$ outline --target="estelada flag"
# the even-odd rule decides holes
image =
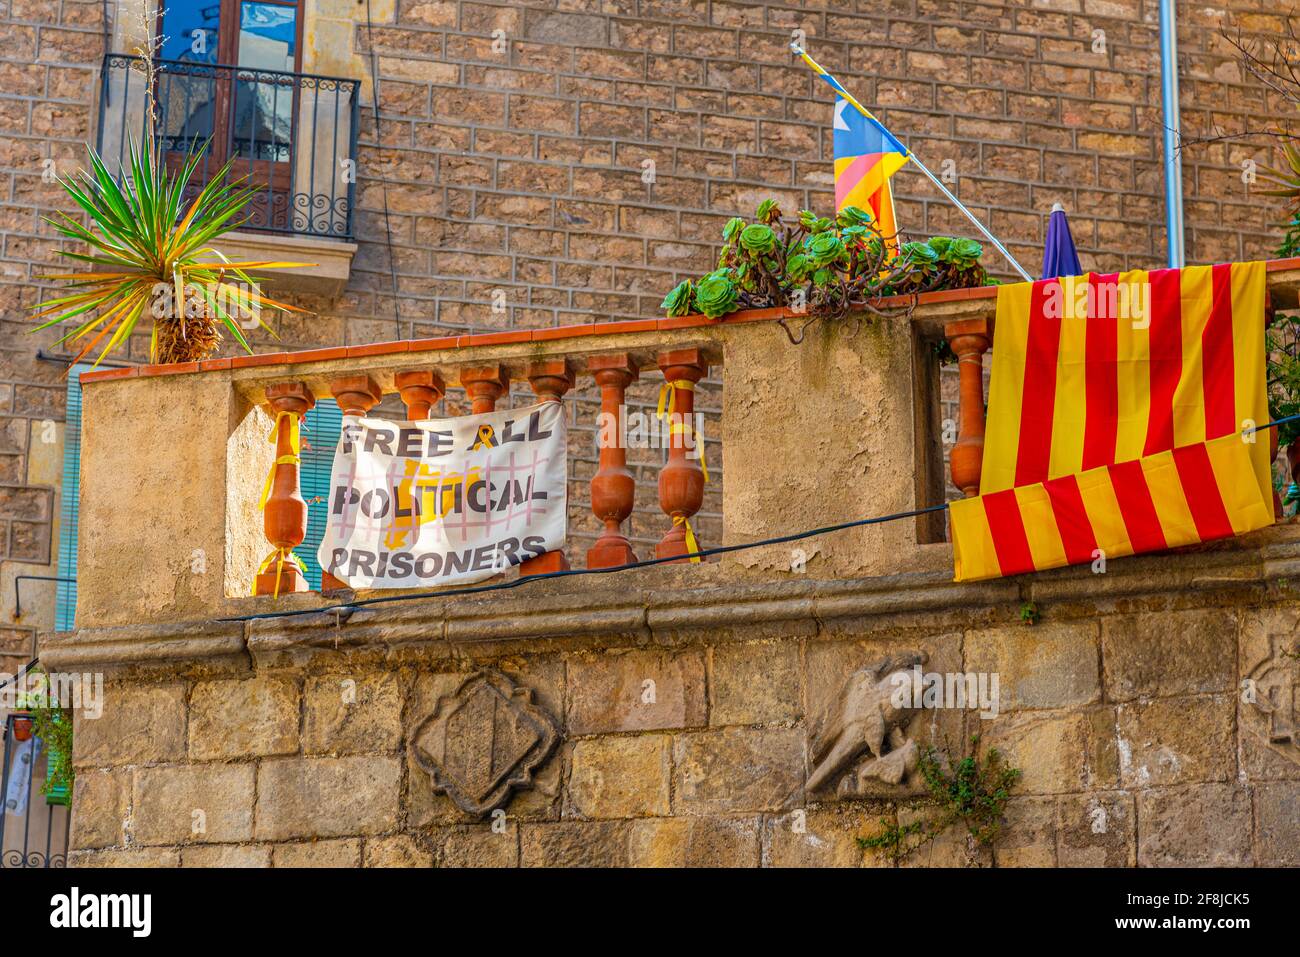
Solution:
[[[882,235],[891,247],[896,246],[897,227],[890,178],[909,161],[907,150],[873,115],[861,111],[842,95],[836,97],[833,126],[834,140],[834,165],[837,211],[850,205],[871,213]]]
[[[950,504],[956,581],[1009,575],[1205,542],[1264,527],[1274,522],[1268,433],[1247,431],[1267,421],[1264,339],[1265,265],[1256,262],[1106,275],[1095,274],[1000,287],[997,307],[980,495]]]

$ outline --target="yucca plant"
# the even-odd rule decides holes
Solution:
[[[150,361],[164,363],[193,361],[211,356],[219,347],[222,327],[251,354],[243,329],[261,327],[274,334],[261,318],[262,309],[304,312],[296,307],[261,296],[249,272],[273,268],[291,268],[308,264],[270,261],[231,262],[211,245],[217,238],[247,221],[246,207],[255,190],[232,178],[228,161],[185,208],[184,197],[205,149],[194,150],[174,174],[170,174],[148,135],[140,147],[130,143],[127,168],[115,176],[92,147],[89,151],[89,169],[58,181],[89,219],[86,226],[64,213],[46,221],[64,237],[87,245],[89,252],[60,251],[64,257],[91,265],[91,271],[41,276],[67,285],[68,294],[36,305],[37,330],[64,323],[73,326],[57,342],[81,344],[75,362],[104,342],[94,364],[127,341],[142,319],[152,323]]]

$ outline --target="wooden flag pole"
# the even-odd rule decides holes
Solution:
[[[991,232],[920,160],[912,150],[907,149],[906,155],[916,166],[940,191],[949,200],[971,221],[980,232],[1004,257],[1025,281],[1033,282],[1033,279],[1004,246]],[[796,43],[791,43],[791,50],[802,59],[865,117],[879,125],[880,121],[864,107],[830,74],[826,71]]]

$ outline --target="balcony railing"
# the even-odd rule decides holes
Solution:
[[[3,767],[0,771],[0,790],[4,803],[0,810],[0,868],[57,868],[66,866],[70,826],[67,789],[49,786],[47,780],[49,758],[44,743],[33,734],[31,718],[24,712],[7,714],[3,723]]]
[[[979,488],[985,416],[983,358],[991,345],[997,288],[934,292],[881,303],[898,309],[869,323],[828,322],[793,346],[780,322],[799,316],[785,309],[749,310],[716,321],[698,316],[456,336],[87,373],[80,506],[83,527],[94,529],[96,561],[83,567],[78,586],[77,625],[102,629],[134,623],[208,619],[245,613],[250,592],[300,608],[322,598],[284,593],[306,588],[283,568],[262,568],[267,554],[300,545],[313,504],[304,507],[296,464],[277,464],[264,512],[259,505],[272,464],[286,453],[265,441],[278,412],[301,413],[320,397],[332,397],[344,414],[368,414],[387,395],[399,398],[409,418],[425,418],[449,389],[461,388],[476,413],[509,401],[511,383],[527,383],[527,401],[563,402],[573,429],[595,430],[600,413],[615,422],[632,389],[720,378],[722,400],[706,493],[720,499],[721,526],[697,535],[700,547],[746,545],[703,564],[615,577],[622,589],[677,573],[711,583],[785,579],[803,567],[823,581],[919,572],[950,575],[952,555],[938,505],[950,497],[948,482],[967,496]],[[571,568],[607,569],[650,559],[679,562],[686,550],[683,531],[701,510],[702,469],[676,436],[661,461],[634,463],[619,443],[600,443],[594,468],[575,469],[570,485],[570,540],[567,549],[528,560],[524,575]],[[941,423],[937,343],[945,339],[960,363],[959,421],[955,430]],[[1296,308],[1300,259],[1269,262],[1269,290],[1278,308]],[[915,519],[845,529],[813,541],[754,543],[782,535],[925,508]],[[691,413],[692,390],[683,388],[670,397],[673,412]],[[655,493],[629,476],[630,465],[657,477]],[[190,556],[201,556],[202,574],[177,573]],[[175,507],[177,501],[203,501],[201,512]],[[654,544],[628,534],[630,525],[649,532]]]
[[[187,153],[208,144],[191,189],[195,194],[228,159],[234,174],[256,188],[244,229],[273,233],[351,239],[353,229],[359,81],[354,80],[184,61],[158,60],[154,62],[154,96],[157,114],[156,145],[172,168],[179,167]],[[113,53],[103,60],[97,149],[111,167],[125,162],[130,141],[139,142],[145,135],[146,72],[144,58]]]

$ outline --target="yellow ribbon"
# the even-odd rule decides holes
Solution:
[[[696,553],[701,551],[688,518],[683,515],[673,515],[673,526],[680,525],[684,526],[685,534],[685,540],[687,547],[689,553]],[[702,559],[698,554],[692,554],[689,561],[693,563],[700,563]]]
[[[300,558],[289,548],[279,548],[262,563],[258,570],[257,574],[262,574],[269,568],[272,562],[276,562],[276,582],[273,597],[278,598],[282,568],[286,557],[292,559],[302,573],[306,576],[306,567]]]
[[[277,414],[275,423],[268,439],[274,445],[278,445],[279,431],[283,421],[288,420],[290,429],[289,437],[292,454],[278,456],[274,461],[267,476],[259,501],[259,509],[264,510],[270,495],[277,468],[283,464],[300,464],[300,421],[296,412],[282,411]]]
[[[691,392],[696,392],[696,384],[689,380],[672,380],[663,382],[658,399],[657,418],[661,419],[665,418],[665,410],[676,412],[676,399],[675,394],[677,389],[682,389]]]
[[[709,483],[709,477],[705,455],[705,446],[703,438],[697,434],[695,438],[696,449],[698,452],[698,459],[705,482]],[[684,423],[673,423],[670,427],[670,434],[686,434],[691,433],[690,427]]]
[[[479,426],[475,443],[471,446],[471,450],[476,450],[481,447],[485,447],[489,448],[496,447],[497,443],[492,426],[485,424]]]

